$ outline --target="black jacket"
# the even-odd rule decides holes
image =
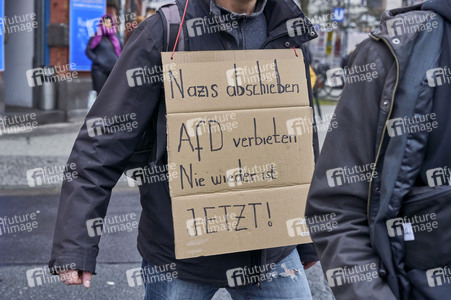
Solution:
[[[350,69],[357,66],[362,70],[374,63],[376,75],[372,81],[361,80],[346,84],[335,112],[338,126],[327,135],[314,175],[307,205],[307,216],[312,219],[322,217],[316,224],[310,225],[311,235],[319,254],[323,269],[337,299],[446,299],[451,291],[451,284],[439,284],[445,269],[451,266],[451,238],[449,231],[451,220],[451,187],[419,187],[415,184],[420,172],[426,152],[429,132],[411,121],[413,117],[431,115],[434,101],[449,101],[449,98],[434,99],[435,87],[429,84],[428,71],[445,66],[440,64],[442,43],[448,44],[450,36],[444,34],[444,28],[450,24],[451,9],[450,0],[435,0],[419,6],[384,12],[380,29],[371,33],[370,38],[360,44],[350,60]],[[431,231],[422,231],[412,218],[435,214],[440,227]],[[411,224],[415,231],[415,241],[404,240],[404,224]],[[432,9],[438,13],[432,22],[436,21],[436,27],[427,26],[433,14]],[[332,230],[321,230],[321,222],[328,223]],[[335,225],[324,218],[333,214]],[[451,59],[444,57],[449,67]],[[449,122],[439,126],[450,126]]]
[[[123,52],[94,105],[87,116],[87,120],[135,113],[138,126],[136,130],[99,135],[91,137],[92,133],[85,123],[81,129],[69,159],[69,163],[76,163],[79,177],[71,182],[64,182],[61,195],[50,266],[59,266],[75,262],[77,269],[94,272],[100,236],[90,237],[87,232],[86,221],[95,218],[101,218],[105,216],[112,189],[120,177],[143,133],[156,118],[159,104],[163,94],[162,82],[155,82],[134,87],[130,87],[127,80],[127,70],[138,68],[161,66],[161,53],[164,49],[164,28],[161,16],[157,14],[142,22],[134,31]],[[226,270],[239,267],[278,262],[294,250],[295,246],[181,260],[176,260],[174,253],[174,237],[171,204],[167,181],[140,186],[141,202],[143,209],[139,225],[138,248],[141,255],[149,262],[157,265],[176,262],[179,278],[223,286],[227,285]],[[268,39],[262,48],[275,49],[297,47],[305,47],[301,44],[317,36],[312,29],[301,36],[290,37],[287,31],[286,20],[305,16],[292,0],[269,0],[264,11],[268,25]],[[185,49],[191,51],[214,50],[238,50],[238,45],[233,37],[228,32],[220,32],[192,38],[185,34]],[[210,16],[210,0],[191,0],[185,20]],[[317,256],[312,244],[299,246],[302,261],[317,261]],[[184,7],[185,1],[178,1],[179,7]]]
[[[90,38],[85,52],[88,57],[92,62],[92,67],[99,69],[102,71],[109,72],[111,71],[118,60],[118,57],[114,49],[112,42],[106,36],[102,36],[100,43],[93,49],[91,49],[91,44],[94,38]]]

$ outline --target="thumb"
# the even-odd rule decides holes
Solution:
[[[90,287],[90,283],[92,278],[92,273],[83,271],[82,276],[82,278],[83,284],[85,288],[89,288]]]

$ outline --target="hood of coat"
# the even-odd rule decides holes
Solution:
[[[399,59],[407,59],[412,48],[426,38],[425,35],[432,35],[436,38],[442,38],[444,18],[439,12],[424,9],[426,4],[420,4],[414,6],[406,7],[385,11],[381,19],[381,23],[379,28],[371,33],[371,37],[378,39],[383,37],[390,43],[392,48],[397,54]],[[447,3],[451,0],[439,0],[430,2]],[[440,6],[443,11],[444,7]]]
[[[451,1],[449,0],[432,0],[424,3],[422,7],[423,10],[431,10],[442,16],[444,18],[449,21],[451,21]]]

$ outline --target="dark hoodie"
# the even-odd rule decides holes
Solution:
[[[433,102],[433,111],[436,115],[437,127],[430,132],[426,155],[423,163],[421,172],[417,181],[417,185],[426,186],[435,182],[428,182],[427,174],[428,170],[436,169],[440,168],[444,170],[444,181],[440,184],[449,184],[450,180],[451,160],[451,144],[448,137],[451,137],[451,127],[449,124],[450,120],[449,116],[451,111],[451,103],[450,99],[451,91],[451,9],[451,0],[436,0],[424,3],[422,10],[432,10],[447,20],[445,24],[441,48],[442,50],[439,66],[444,69],[445,76],[443,84],[436,87]]]

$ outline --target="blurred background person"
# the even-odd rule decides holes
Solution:
[[[92,62],[91,72],[93,84],[93,89],[99,94],[103,86],[117,61],[122,51],[122,46],[117,34],[117,26],[115,21],[111,15],[106,14],[102,17],[97,31],[95,36],[91,37],[87,45],[86,54]]]

